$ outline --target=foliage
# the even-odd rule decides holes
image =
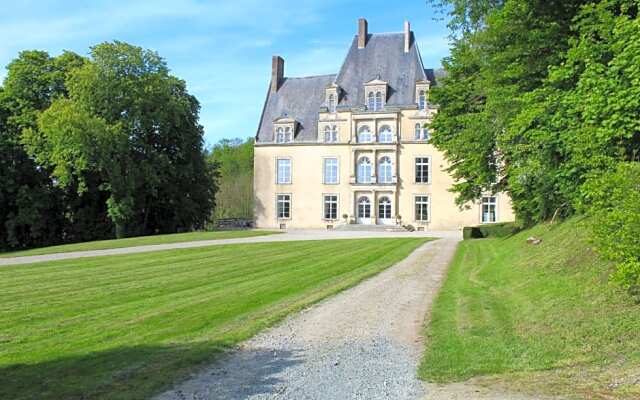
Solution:
[[[148,399],[186,378],[214,360],[226,348],[230,348],[291,314],[374,275],[401,260],[425,242],[425,238],[391,238],[384,239],[309,241],[228,245],[30,264],[0,268],[0,293],[4,294],[0,307],[0,335],[3,345],[0,354],[0,398],[17,400],[32,399],[48,400],[69,399]]]
[[[585,206],[593,221],[592,230],[594,235],[593,242],[599,251],[604,257],[617,263],[617,270],[612,277],[613,281],[620,284],[640,299],[639,293],[640,289],[640,163],[636,162],[620,163],[615,172],[604,175],[600,174],[589,179],[584,189],[586,201]]]
[[[253,219],[253,146],[254,142],[252,138],[244,140],[238,139],[223,139],[214,146],[209,155],[208,160],[210,164],[217,165],[220,176],[218,182],[219,187],[215,197],[216,203],[214,218],[242,218]]]
[[[515,223],[509,222],[504,223],[487,224],[471,227],[463,227],[463,239],[465,240],[475,238],[504,237],[510,236],[518,232],[519,228]]]

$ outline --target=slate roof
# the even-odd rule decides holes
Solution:
[[[343,90],[337,108],[351,108],[365,105],[364,83],[377,79],[388,82],[386,106],[410,106],[415,104],[415,81],[428,79],[435,84],[436,73],[432,70],[425,70],[412,33],[412,41],[409,53],[404,53],[404,33],[383,33],[369,35],[364,49],[357,49],[357,35],[353,39],[350,49],[337,75],[327,75],[298,78],[286,78],[276,93],[268,92],[256,136],[257,142],[273,142],[273,120],[284,116],[298,120],[299,125],[294,141],[299,142],[316,142],[318,115],[320,107],[324,106],[325,88],[334,82]]]

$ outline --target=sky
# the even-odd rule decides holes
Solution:
[[[362,16],[368,20],[370,33],[402,32],[404,19],[410,20],[426,68],[438,67],[448,52],[446,21],[422,0],[201,0],[82,1],[78,0],[0,0],[0,80],[6,76],[6,66],[22,50],[34,49],[46,50],[54,57],[66,49],[87,56],[90,46],[107,41],[119,40],[156,51],[165,59],[172,74],[186,81],[188,89],[201,103],[200,123],[204,126],[206,144],[211,145],[223,138],[254,137],[269,84],[271,69],[271,56],[277,54],[285,58],[285,76],[303,76],[336,73],[339,68],[357,30],[357,19]]]

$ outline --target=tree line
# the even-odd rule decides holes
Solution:
[[[461,206],[487,192],[506,192],[511,196],[519,224],[526,226],[551,219],[579,214],[592,215],[594,242],[602,254],[618,263],[615,279],[631,290],[640,288],[640,106],[640,21],[638,14],[640,2],[636,0],[429,0],[431,4],[450,14],[451,55],[443,61],[448,75],[432,93],[432,100],[441,107],[433,122],[435,146],[444,152],[450,163],[450,171],[457,181],[453,189]]]
[[[11,249],[116,237],[183,231],[203,228],[212,215],[218,175],[217,164],[209,161],[203,138],[203,129],[199,122],[199,101],[188,92],[184,81],[170,74],[165,61],[155,52],[117,41],[93,46],[87,58],[69,51],[54,57],[43,51],[24,51],[7,66],[7,75],[0,89],[0,249]]]

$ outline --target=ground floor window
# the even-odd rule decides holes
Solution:
[[[496,222],[497,215],[496,211],[497,207],[496,197],[492,196],[482,197],[482,223],[491,223]]]
[[[277,194],[277,218],[280,219],[286,219],[290,218],[291,214],[291,195],[287,194]]]
[[[324,219],[331,220],[336,220],[338,213],[338,195],[324,195]]]
[[[429,196],[424,195],[422,196],[415,196],[415,220],[418,221],[425,222],[429,221]]]
[[[358,201],[358,218],[370,218],[371,214],[371,207],[370,200],[366,197],[361,197]]]
[[[391,202],[388,197],[383,197],[379,199],[378,208],[378,218],[383,219],[391,219]]]

